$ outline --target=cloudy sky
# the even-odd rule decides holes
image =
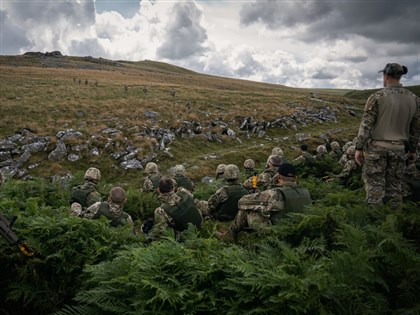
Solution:
[[[381,74],[376,73],[389,62],[397,62],[407,66],[409,71],[402,81],[404,85],[420,84],[420,0],[414,0],[255,0],[198,0],[194,1],[136,0],[0,0],[0,55],[15,55],[30,51],[42,52],[59,50],[63,55],[100,57],[109,59],[138,61],[148,59],[178,65],[201,73],[273,83],[296,87],[377,88],[382,86]]]

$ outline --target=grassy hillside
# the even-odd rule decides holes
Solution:
[[[344,106],[349,105],[361,109],[364,101],[343,96],[346,90],[314,89],[299,89],[278,85],[205,75],[164,63],[147,60],[138,62],[118,61],[87,57],[47,56],[38,52],[19,56],[0,56],[0,93],[1,111],[0,138],[4,138],[23,128],[34,130],[38,135],[51,136],[53,146],[57,132],[71,128],[90,135],[106,128],[122,128],[126,130],[145,127],[176,128],[186,121],[198,122],[205,128],[217,131],[218,126],[211,126],[216,121],[223,121],[238,134],[238,139],[226,137],[215,143],[206,141],[203,135],[189,139],[178,138],[172,144],[170,150],[174,157],[168,160],[163,155],[156,158],[164,169],[182,162],[200,169],[192,174],[197,179],[216,167],[220,163],[243,163],[245,158],[253,158],[262,166],[273,146],[281,146],[290,159],[298,155],[294,135],[300,131],[312,134],[308,142],[313,147],[324,142],[318,135],[339,127],[343,129],[330,137],[343,141],[352,139],[356,133],[360,117],[350,116]],[[295,112],[297,107],[322,109],[327,107],[337,112],[338,123],[309,125],[298,130],[291,129],[272,128],[262,137],[253,136],[248,140],[238,127],[246,116],[258,121],[270,121],[282,116],[286,117]],[[40,166],[30,172],[35,175],[51,176],[51,171],[59,173],[75,172],[93,163],[102,168],[111,168],[111,162],[104,159],[97,161],[85,158],[75,163],[64,162],[51,165],[42,155],[31,159]],[[153,139],[141,137],[129,140],[136,146],[142,148],[144,156],[149,154]],[[158,112],[158,118],[149,118],[144,115],[148,111]],[[113,177],[127,174],[112,170]],[[208,160],[207,156],[216,154],[217,158]],[[171,91],[175,91],[175,96],[171,95]]]

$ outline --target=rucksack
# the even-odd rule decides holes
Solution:
[[[79,185],[75,187],[73,187],[71,197],[71,203],[76,202],[82,205],[83,208],[86,208],[88,206],[87,203],[87,199],[88,195],[96,190],[96,188],[92,185],[88,185],[82,184],[84,185]]]

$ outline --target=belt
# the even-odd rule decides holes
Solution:
[[[384,148],[397,150],[402,149],[406,148],[405,147],[404,141],[401,140],[397,141],[378,140],[372,140],[371,143],[371,145]]]

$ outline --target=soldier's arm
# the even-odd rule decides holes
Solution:
[[[415,160],[416,149],[417,143],[420,136],[420,98],[416,96],[416,100],[417,108],[416,113],[413,118],[410,125],[409,134],[409,152]]]
[[[84,211],[82,213],[82,217],[89,219],[94,219],[96,216],[99,210],[101,203],[102,202],[96,202],[90,206]]]
[[[219,205],[224,202],[228,199],[228,193],[226,188],[223,187],[219,189],[209,198],[208,203],[209,208],[210,212],[216,210]]]
[[[102,200],[100,193],[96,191],[95,191],[91,193],[87,196],[87,197],[86,201],[88,206],[90,206],[97,202],[101,202]]]
[[[365,146],[370,138],[373,128],[377,118],[378,110],[378,99],[376,95],[371,95],[367,101],[359,128],[358,134],[356,142],[356,150],[361,151]]]
[[[152,191],[153,187],[154,187],[152,181],[150,179],[146,179],[143,184],[143,192],[148,192]]]
[[[154,237],[158,237],[162,235],[164,231],[173,225],[174,225],[174,222],[172,218],[167,214],[163,208],[160,207],[155,210],[154,215],[154,224],[153,228],[151,232],[153,236]]]

